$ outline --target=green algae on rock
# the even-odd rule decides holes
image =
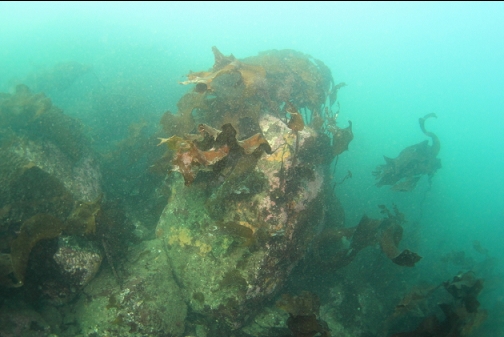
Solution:
[[[120,288],[109,271],[100,273],[84,290],[87,295],[80,297],[75,305],[76,321],[82,332],[88,335],[98,331],[100,335],[119,336],[158,336],[162,335],[177,336],[182,336],[185,326],[184,321],[187,314],[187,307],[182,298],[179,287],[173,277],[170,262],[163,250],[162,242],[158,240],[152,240],[143,242],[130,251],[130,261],[125,266],[128,272]]]
[[[304,255],[319,225],[324,219],[324,188],[329,165],[334,157],[347,149],[352,137],[351,128],[339,129],[336,125],[337,114],[331,111],[337,90],[343,85],[335,85],[329,70],[322,62],[302,53],[289,50],[267,52],[239,61],[233,56],[224,56],[214,47],[215,65],[209,72],[189,73],[184,85],[195,84],[194,89],[180,99],[177,114],[165,113],[161,122],[169,138],[162,138],[160,142],[169,145],[164,159],[171,158],[175,173],[169,177],[172,190],[170,198],[157,226],[156,235],[163,243],[176,280],[185,299],[193,312],[220,319],[232,330],[241,326],[280,291],[293,268]]]
[[[18,85],[14,94],[0,94],[0,154],[2,158],[0,162],[0,205],[2,205],[2,221],[0,225],[0,231],[4,232],[9,228],[16,228],[15,235],[10,234],[2,241],[0,249],[10,256],[11,265],[3,275],[0,285],[10,287],[23,285],[31,251],[38,243],[57,238],[65,231],[71,232],[76,235],[89,234],[94,230],[93,221],[100,203],[99,197],[101,193],[100,179],[101,175],[95,158],[90,150],[78,121],[66,115],[58,108],[52,105],[51,100],[41,93],[34,94],[24,85]],[[94,211],[85,215],[80,205],[96,205]],[[79,228],[75,224],[79,222],[86,222],[89,226]],[[2,259],[2,264],[8,264],[8,259],[5,255]]]

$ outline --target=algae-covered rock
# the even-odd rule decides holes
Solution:
[[[264,115],[259,122],[265,138],[276,151],[269,155],[264,153],[250,172],[234,177],[232,172],[222,184],[209,189],[200,185],[185,186],[181,176],[174,176],[172,196],[160,219],[157,229],[157,235],[166,247],[166,252],[185,298],[193,311],[226,319],[229,326],[236,328],[255,312],[263,302],[273,297],[282,286],[292,269],[303,255],[306,248],[315,233],[315,228],[323,218],[322,196],[323,184],[323,173],[321,168],[299,160],[294,162],[296,136],[283,121],[270,115]],[[313,131],[308,127],[298,133],[299,150],[304,148],[307,139],[315,136]]]
[[[2,193],[1,202],[7,204],[18,201],[21,196],[19,189],[24,187],[23,182],[29,183],[33,179],[39,185],[34,192],[24,194],[24,199],[33,199],[37,197],[36,193],[50,192],[44,190],[43,182],[38,177],[46,175],[53,181],[57,181],[65,191],[73,200],[90,202],[96,200],[101,192],[100,182],[101,176],[97,161],[91,153],[85,154],[76,163],[62,151],[57,144],[42,140],[34,141],[18,135],[10,135],[8,140],[0,143],[0,152],[5,159],[0,165],[0,179],[2,183],[0,188]],[[55,185],[56,189],[60,187]]]
[[[51,100],[41,93],[34,94],[25,85],[18,85],[14,94],[0,94],[0,172],[0,234],[3,238],[0,242],[0,249],[10,255],[11,265],[7,270],[13,270],[0,278],[0,285],[12,287],[23,285],[31,251],[39,242],[56,238],[67,230],[73,234],[89,234],[95,227],[89,226],[84,229],[73,228],[76,222],[72,215],[83,209],[83,205],[96,205],[100,203],[101,188],[100,184],[101,174],[94,156],[88,146],[79,122],[66,115],[58,108],[52,105]],[[94,225],[94,213],[80,216],[79,220]],[[9,257],[2,256],[2,265],[8,265]]]
[[[45,278],[40,286],[44,302],[54,305],[61,305],[73,300],[88,283],[93,279],[100,269],[103,257],[99,248],[95,242],[87,240],[82,237],[59,236],[57,249],[52,257],[51,262],[52,270],[51,277]]]
[[[100,173],[95,159],[88,147],[80,123],[65,114],[58,108],[52,105],[51,100],[42,94],[34,94],[25,86],[19,84],[14,95],[6,94],[0,94],[0,152],[3,159],[0,163],[0,202],[5,205],[19,200],[10,200],[20,186],[19,179],[32,168],[38,168],[60,182],[76,201],[95,201],[101,192],[99,179]]]
[[[182,336],[187,310],[178,286],[173,276],[170,264],[164,251],[160,240],[154,240],[145,242],[137,246],[129,253],[129,262],[124,266],[128,273],[119,286],[111,273],[101,272],[84,290],[86,296],[82,296],[75,305],[75,317],[69,317],[80,329],[85,336],[96,334],[102,336]]]
[[[173,173],[170,178],[172,193],[157,226],[156,235],[163,243],[176,280],[191,311],[225,325],[227,329],[239,328],[256,314],[261,307],[281,289],[293,268],[304,255],[324,216],[324,181],[327,177],[328,166],[336,155],[346,149],[352,137],[339,137],[335,134],[337,113],[331,110],[338,90],[345,84],[335,85],[329,70],[322,62],[304,54],[290,50],[270,51],[242,60],[236,59],[233,55],[225,56],[214,47],[215,64],[209,71],[191,72],[182,84],[195,84],[193,90],[180,99],[177,114],[166,112],[161,121],[168,138],[160,138],[160,144],[167,144],[164,164],[171,158]],[[343,148],[336,154],[334,147]],[[338,144],[344,138],[345,144]]]

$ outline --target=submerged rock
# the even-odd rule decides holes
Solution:
[[[99,270],[103,259],[103,257],[97,246],[92,242],[81,239],[65,236],[58,239],[58,246],[56,251],[52,258],[54,269],[51,277],[43,281],[40,286],[43,300],[53,305],[60,305],[66,303],[75,298],[84,287],[95,277]]]
[[[98,335],[103,336],[181,336],[185,328],[184,322],[187,312],[187,308],[184,302],[177,284],[173,277],[169,262],[163,250],[161,241],[153,240],[142,243],[134,248],[129,254],[130,260],[124,267],[129,272],[123,277],[120,285],[111,273],[105,272],[99,274],[84,290],[87,296],[81,296],[79,300],[75,305],[75,316],[71,318],[73,321],[86,336]]]
[[[208,186],[204,181],[196,182],[187,188],[181,176],[173,176],[172,195],[161,217],[156,232],[162,242],[185,300],[190,306],[192,311],[225,320],[230,328],[238,328],[281,289],[292,269],[303,255],[315,232],[315,228],[323,219],[322,193],[324,181],[322,168],[297,159],[294,144],[298,141],[298,151],[305,151],[306,140],[316,135],[309,126],[295,135],[282,120],[270,115],[263,115],[259,121],[264,137],[274,151],[270,154],[263,154],[252,169],[238,176],[238,163],[218,186]]]
[[[0,336],[5,337],[17,337],[21,336],[34,337],[43,337],[52,336],[50,333],[50,327],[43,317],[27,304],[23,302],[6,301],[0,308]]]
[[[274,298],[285,283],[293,268],[304,255],[313,237],[324,220],[325,180],[328,176],[328,167],[335,155],[347,149],[352,137],[337,137],[336,112],[331,110],[338,90],[344,84],[336,85],[329,70],[322,62],[304,54],[290,50],[270,51],[242,60],[223,55],[214,47],[215,64],[209,71],[191,72],[182,84],[196,86],[179,100],[177,113],[166,112],[160,121],[168,138],[160,138],[160,144],[167,144],[167,152],[160,162],[160,167],[171,161],[173,173],[170,178],[171,196],[156,227],[156,235],[162,242],[176,281],[191,311],[217,323],[221,329],[237,329],[253,317],[265,303]],[[332,148],[336,146],[342,150],[336,154]]]
[[[55,240],[64,232],[73,235],[94,234],[94,218],[99,209],[101,190],[100,180],[101,174],[97,162],[86,141],[79,122],[63,113],[60,109],[52,105],[51,100],[41,93],[34,94],[25,85],[18,85],[14,94],[0,94],[0,184],[0,242],[0,250],[5,253],[0,258],[1,271],[0,276],[0,286],[17,287],[24,285],[27,269],[32,269],[32,286],[37,287],[42,280],[38,276],[45,273],[43,265],[52,257],[50,240]],[[39,264],[28,265],[35,255],[30,256],[31,250],[40,244],[46,245],[38,249],[44,253],[37,256]],[[92,211],[80,212],[85,209]]]

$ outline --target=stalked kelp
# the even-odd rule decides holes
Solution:
[[[394,263],[400,266],[413,267],[421,258],[419,255],[407,249],[400,251],[398,247],[402,237],[403,230],[402,225],[405,221],[404,215],[399,211],[395,205],[393,214],[385,205],[379,205],[384,218],[380,219],[372,219],[364,214],[357,226],[344,228],[332,229],[328,229],[316,238],[313,251],[313,256],[315,264],[314,268],[322,269],[326,273],[332,273],[352,262],[360,251],[370,246],[378,245],[383,253]]]
[[[294,105],[290,102],[286,102],[285,107],[285,111],[291,116],[287,123],[288,128],[292,130],[292,131],[295,136],[295,142],[293,162],[295,164],[296,157],[298,153],[299,149],[299,136],[298,132],[304,130],[304,122],[303,118]]]
[[[419,124],[421,129],[424,134],[431,138],[433,145],[429,145],[427,140],[411,146],[407,147],[401,151],[398,157],[394,159],[384,156],[386,164],[377,167],[373,174],[379,180],[376,185],[379,187],[385,185],[392,185],[391,189],[397,191],[410,191],[414,189],[417,183],[422,176],[427,175],[430,181],[436,172],[441,166],[441,160],[437,158],[440,148],[440,143],[438,138],[434,133],[426,131],[425,126],[425,121],[429,118],[437,118],[435,114],[431,113],[419,119]]]
[[[470,271],[456,275],[452,280],[446,281],[439,285],[430,287],[422,292],[413,292],[405,297],[396,307],[396,311],[387,324],[387,330],[392,331],[397,330],[402,323],[413,316],[409,310],[404,310],[409,306],[418,307],[421,302],[423,307],[421,314],[416,316],[423,317],[420,321],[418,319],[410,321],[419,321],[413,329],[407,332],[392,333],[391,337],[420,337],[424,336],[441,337],[459,337],[471,335],[485,320],[487,316],[487,311],[479,309],[480,304],[477,298],[483,288],[483,280],[477,278],[474,272]],[[451,295],[451,298],[439,294],[442,288]],[[437,298],[433,305],[428,303],[429,298]],[[441,315],[435,314],[440,311]]]

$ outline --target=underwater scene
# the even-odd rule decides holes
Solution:
[[[504,336],[504,2],[467,2],[0,2],[0,337],[497,337]]]

